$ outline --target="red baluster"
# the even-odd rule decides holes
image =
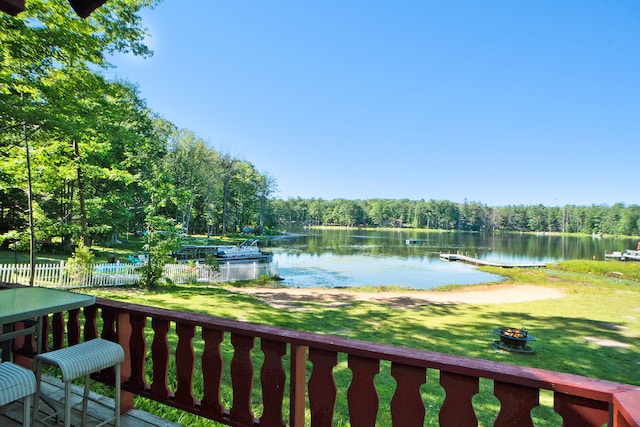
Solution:
[[[70,346],[80,343],[80,328],[79,313],[79,309],[74,309],[69,311],[67,327],[68,329],[67,337],[69,347]]]
[[[49,317],[48,315],[44,315],[41,320],[42,322],[42,334],[41,347],[39,350],[40,353],[44,353],[49,351],[49,342],[48,342],[50,330]]]
[[[101,334],[101,338],[118,343],[117,336],[115,325],[116,321],[116,314],[114,310],[110,309],[103,308],[101,312],[102,317],[103,321],[103,326]]]
[[[140,393],[146,392],[146,385],[144,372],[146,361],[146,339],[145,335],[146,317],[139,315],[131,315],[130,319],[132,330],[130,345],[131,369],[131,375],[129,381],[129,386],[133,387]]]
[[[500,411],[494,425],[496,427],[507,427],[512,426],[533,427],[533,422],[531,416],[531,410],[539,405],[539,389],[497,381],[494,381],[494,395],[500,400],[501,404]]]
[[[52,318],[53,349],[59,349],[64,347],[64,319],[62,313],[55,313]]]
[[[206,328],[202,328],[202,335],[204,342],[204,350],[202,356],[202,368],[204,395],[201,404],[204,411],[209,412],[218,417],[222,417],[222,406],[220,396],[221,381],[223,369],[223,361],[220,350],[220,345],[223,339],[223,331]]]
[[[254,370],[250,354],[254,344],[254,337],[232,333],[231,342],[234,348],[234,355],[231,364],[231,371],[233,395],[233,405],[230,411],[230,416],[232,421],[251,425],[254,417],[251,411],[251,394]]]
[[[165,320],[161,320],[154,318],[152,321],[152,327],[154,331],[154,337],[152,345],[153,375],[153,379],[151,387],[151,393],[163,399],[169,398],[168,381],[169,344],[167,335],[169,330],[169,321]]]
[[[350,355],[349,354],[348,365],[353,373],[353,378],[347,394],[350,419],[351,425],[355,427],[366,426],[375,427],[377,414],[379,406],[379,397],[375,385],[375,375],[379,373],[379,360]]]
[[[308,385],[312,427],[328,427],[332,426],[337,392],[335,380],[333,374],[333,369],[337,364],[337,352],[322,350],[315,348],[310,348],[309,353],[309,359],[313,364],[313,369]]]
[[[195,354],[193,348],[193,338],[195,334],[195,326],[177,323],[176,328],[176,332],[178,336],[178,343],[176,353],[177,387],[175,397],[177,403],[191,408],[194,404],[193,387],[193,377],[195,361]]]
[[[282,362],[282,358],[286,352],[286,343],[271,341],[264,339],[261,342],[261,348],[265,357],[261,372],[263,404],[264,410],[259,423],[269,426],[285,426],[282,414],[286,376]]]
[[[425,408],[420,391],[420,386],[426,382],[426,369],[395,363],[391,365],[391,374],[395,378],[397,385],[394,395],[391,401],[392,426],[396,427],[422,427],[424,422]]]
[[[440,383],[446,392],[446,396],[439,414],[439,421],[440,425],[462,426],[467,426],[478,425],[478,421],[472,403],[472,399],[475,394],[479,392],[479,378],[442,371],[440,373]]]
[[[96,305],[92,305],[83,309],[83,313],[85,318],[84,329],[84,342],[98,337],[97,322],[97,317],[98,309]]]

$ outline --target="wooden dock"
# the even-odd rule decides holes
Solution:
[[[546,264],[538,264],[534,263],[528,264],[511,264],[487,261],[458,254],[440,254],[440,259],[450,262],[461,262],[478,266],[488,266],[506,268],[541,268],[546,267]]]

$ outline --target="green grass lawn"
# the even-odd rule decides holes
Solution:
[[[493,285],[498,286],[523,284],[554,287],[563,291],[564,298],[503,304],[425,304],[403,309],[377,302],[354,301],[347,305],[333,306],[317,302],[305,302],[303,310],[274,308],[254,297],[234,292],[234,287],[229,285],[214,287],[177,286],[152,290],[132,289],[106,289],[93,291],[98,296],[135,303],[210,314],[216,316],[427,350],[540,368],[631,384],[640,385],[640,285],[639,279],[640,263],[582,261],[559,264],[551,269],[485,269],[492,272],[509,276],[508,280]],[[492,329],[504,325],[525,328],[538,339],[530,344],[536,351],[532,354],[521,354],[496,351],[492,344],[497,337],[491,333]],[[490,425],[500,403],[491,394],[490,381],[481,381],[481,394],[474,401],[481,425]],[[424,396],[427,407],[427,425],[437,425],[437,411],[444,393],[437,384],[437,373],[430,370]],[[335,369],[336,381],[340,388],[335,425],[348,425],[346,403],[340,400],[351,378],[344,359]],[[558,417],[551,412],[551,394],[542,393],[542,407],[533,411],[537,426],[557,425]],[[395,383],[384,367],[376,379],[382,401],[389,398]],[[191,425],[211,425],[195,418],[185,421],[185,415],[175,412],[182,422]],[[378,425],[391,425],[382,403]],[[152,402],[136,402],[142,409],[152,412],[156,410]]]

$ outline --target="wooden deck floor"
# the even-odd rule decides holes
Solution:
[[[114,406],[113,399],[90,392],[86,427],[94,426],[113,416]],[[167,421],[143,411],[132,409],[121,416],[121,427],[175,427],[180,425]],[[22,427],[23,409],[22,400],[0,407],[0,427]],[[44,396],[55,402],[61,402],[64,398],[64,392],[63,383],[54,377],[43,376],[42,391]],[[72,386],[72,403],[81,402],[83,387]],[[78,426],[80,422],[81,411],[82,405],[72,411],[72,425]],[[39,412],[49,414],[53,412],[49,406],[41,402]],[[38,425],[43,426],[55,426],[55,419],[53,418]],[[64,425],[61,419],[58,426]]]

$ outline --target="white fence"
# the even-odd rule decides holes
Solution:
[[[86,271],[81,271],[65,268],[65,261],[58,263],[36,264],[34,272],[34,285],[43,287],[62,288],[78,288],[134,285],[141,282],[141,273],[139,269],[142,264],[118,263],[109,263],[95,264]],[[165,266],[163,276],[175,284],[197,283],[232,282],[246,280],[254,280],[264,276],[270,278],[278,276],[277,264],[271,263],[227,263],[220,265],[220,272],[212,271],[201,264],[195,266],[184,264],[169,264]],[[16,283],[28,285],[31,271],[29,264],[0,264],[0,282]]]

